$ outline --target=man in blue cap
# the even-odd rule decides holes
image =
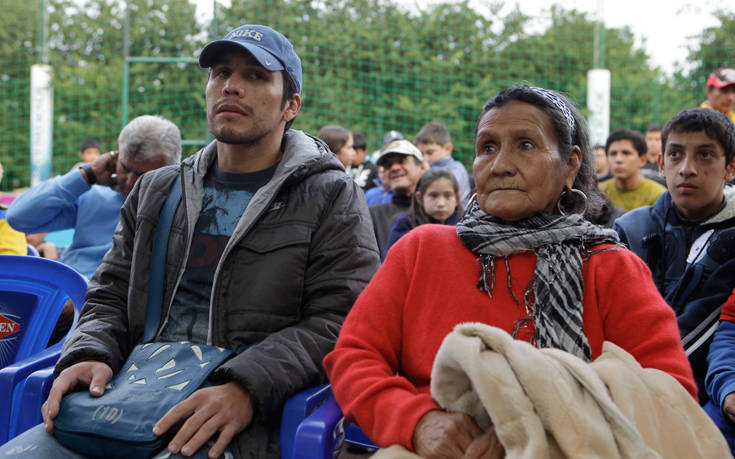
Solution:
[[[237,457],[280,457],[278,438],[283,401],[298,391],[325,381],[321,360],[333,346],[345,315],[380,263],[364,196],[323,142],[289,127],[301,108],[302,65],[290,42],[277,31],[263,25],[244,25],[204,47],[199,58],[200,66],[209,69],[206,91],[207,121],[216,140],[176,167],[166,167],[141,177],[123,207],[113,245],[91,281],[79,326],[67,341],[55,371],[56,378],[43,410],[45,429],[51,433],[62,397],[79,385],[100,397],[113,374],[119,371],[131,349],[140,339],[144,325],[151,242],[163,203],[177,175],[181,176],[182,202],[175,214],[169,237],[163,289],[163,314],[156,337],[160,341],[188,341],[225,347],[237,353],[210,374],[214,386],[199,389],[156,422],[155,435],[176,432],[163,454],[218,457],[228,452]],[[16,438],[0,450],[19,449]]]

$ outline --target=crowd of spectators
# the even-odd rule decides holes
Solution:
[[[476,392],[503,379],[494,373],[481,375],[463,393],[465,410],[449,410],[437,381],[456,383],[457,374],[438,371],[435,360],[445,337],[455,333],[479,341],[477,359],[493,358],[497,368],[513,364],[512,352],[497,343],[524,342],[517,350],[551,365],[573,390],[592,391],[572,384],[570,365],[604,374],[595,363],[602,361],[646,379],[646,369],[658,369],[669,384],[665,394],[686,408],[658,405],[658,416],[679,419],[708,437],[715,425],[724,433],[705,448],[735,444],[735,302],[735,162],[735,69],[719,69],[707,78],[706,101],[640,133],[624,126],[611,132],[603,145],[591,146],[584,118],[573,102],[555,91],[526,85],[505,88],[482,105],[475,128],[472,173],[457,159],[446,124],[430,120],[411,136],[392,129],[371,155],[365,135],[332,123],[321,128],[315,137],[289,128],[301,109],[302,62],[287,38],[267,26],[243,25],[203,48],[198,63],[209,71],[205,93],[208,126],[215,140],[181,163],[181,137],[177,125],[155,114],[136,117],[120,131],[117,150],[101,154],[97,140],[84,140],[76,167],[20,194],[9,207],[0,206],[0,254],[25,254],[32,250],[71,266],[90,280],[84,311],[55,368],[55,381],[43,409],[44,423],[0,447],[0,454],[11,455],[34,444],[53,458],[58,451],[77,457],[51,434],[63,397],[79,386],[99,398],[142,336],[153,234],[170,187],[180,186],[182,196],[168,240],[163,314],[156,340],[216,345],[234,351],[234,356],[212,371],[209,382],[155,423],[155,434],[171,433],[164,454],[277,458],[280,408],[291,394],[329,379],[342,410],[381,447],[395,446],[424,457],[499,457],[519,446],[499,414]],[[74,228],[73,243],[60,254],[42,238],[46,233]],[[550,393],[536,398],[521,378],[497,386],[528,393],[531,411],[540,411]],[[647,385],[637,396],[660,400],[664,386]],[[565,439],[549,426],[548,448],[565,449]],[[629,419],[641,438],[655,449],[646,428]],[[680,453],[700,455],[705,447],[695,441]],[[611,398],[630,419],[619,392]],[[586,409],[569,405],[570,415],[584,415]],[[611,387],[623,378],[608,375]]]

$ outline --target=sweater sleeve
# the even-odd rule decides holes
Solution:
[[[628,250],[621,248],[615,250],[610,250],[593,256],[598,257],[594,272],[595,292],[601,313],[604,339],[618,345],[635,357],[642,367],[662,370],[675,378],[696,398],[697,389],[693,379],[692,371],[682,346],[675,314],[660,295],[652,280],[650,272],[644,262]]]
[[[429,411],[440,409],[428,393],[422,393],[407,379],[400,375],[404,303],[411,284],[412,261],[415,256],[417,238],[406,236],[396,243],[384,263],[358,299],[343,326],[335,350],[328,354],[324,362],[336,398],[348,418],[354,420],[374,442],[380,446],[399,444],[413,451],[412,439],[414,430],[420,418]]]
[[[90,189],[90,187],[78,171],[74,170],[62,176],[55,177],[40,184],[24,192],[13,201],[8,209],[7,220],[10,226],[19,231],[29,234],[51,232],[75,227],[77,214],[77,198]]]
[[[721,409],[726,396],[735,391],[735,323],[726,318],[719,324],[710,347],[708,358],[708,369],[705,382],[708,395]]]

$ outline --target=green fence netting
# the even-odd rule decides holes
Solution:
[[[266,23],[290,37],[302,59],[304,71],[303,108],[293,127],[314,133],[325,124],[336,124],[366,134],[370,150],[378,149],[384,132],[395,128],[411,139],[426,121],[443,121],[450,130],[457,158],[471,165],[473,128],[481,106],[496,91],[511,84],[525,82],[563,91],[586,111],[587,71],[594,67],[594,41],[598,38],[599,61],[611,71],[610,129],[626,127],[644,131],[650,124],[662,124],[676,112],[700,104],[707,73],[720,66],[735,64],[735,14],[724,10],[715,13],[722,24],[692,39],[691,60],[672,75],[655,67],[628,29],[597,29],[591,15],[554,6],[531,18],[515,10],[502,14],[500,1],[479,13],[469,1],[449,2],[423,7],[385,0],[266,0],[215,2],[214,19],[203,22],[189,0],[0,0],[0,155],[5,171],[0,190],[29,186],[29,93],[30,65],[42,61],[41,44],[53,73],[53,175],[67,172],[78,159],[79,142],[92,136],[100,140],[105,150],[116,148],[116,136],[125,121],[142,114],[159,114],[177,123],[185,139],[184,156],[194,153],[207,138],[204,92],[207,74],[193,62],[203,44],[244,23]],[[128,84],[123,86],[125,35],[128,39]],[[40,9],[48,14],[45,23],[39,20]],[[124,111],[122,105],[125,90],[128,102]],[[540,21],[548,27],[531,27]],[[126,6],[129,27],[125,27]]]

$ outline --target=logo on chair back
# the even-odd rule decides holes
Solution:
[[[20,329],[20,324],[0,314],[0,339],[5,338],[13,334],[17,333]]]

